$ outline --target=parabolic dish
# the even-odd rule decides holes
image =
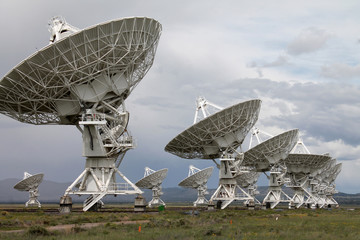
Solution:
[[[321,177],[322,179],[322,176],[320,176],[325,174],[323,173],[326,173],[332,168],[336,165],[336,159],[332,159],[328,161],[323,168],[317,169],[316,170],[311,172],[310,175],[312,177],[317,177],[315,178]]]
[[[252,185],[256,184],[261,173],[259,172],[249,171],[251,172],[247,172],[239,174],[235,179],[236,179],[237,184],[244,188],[246,188]]]
[[[271,138],[261,143],[250,149],[244,153],[244,159],[241,164],[241,165],[249,167],[255,167],[257,171],[261,172],[270,170],[270,167],[275,164],[279,161],[286,158],[295,145],[298,140],[298,129],[294,129],[289,131],[288,131]]]
[[[323,178],[323,182],[324,182],[328,184],[332,184],[336,179],[338,175],[341,171],[342,167],[342,163],[337,163],[339,164],[335,164],[337,165],[330,169],[329,169],[328,173],[324,179]]]
[[[161,32],[161,24],[153,19],[142,17],[135,17],[111,21],[94,26],[72,34],[45,47],[23,61],[15,67],[5,76],[0,81],[0,113],[6,115],[19,121],[34,124],[66,124],[71,125],[78,123],[78,116],[84,108],[91,108],[95,104],[104,101],[117,109],[141,80],[152,65]],[[95,109],[101,112],[106,110],[100,105]]]
[[[135,185],[140,188],[151,189],[156,186],[160,185],[166,177],[167,175],[168,169],[162,169],[152,173],[145,177],[139,180]]]
[[[208,180],[212,174],[213,170],[213,167],[209,167],[197,172],[181,181],[178,185],[185,188],[197,188],[207,183]]]
[[[224,109],[208,117],[203,119],[190,127],[178,135],[166,145],[165,150],[166,151],[182,158],[191,159],[195,158],[206,159],[212,159],[219,158],[222,152],[223,151],[230,146],[236,148],[241,144],[249,131],[257,121],[260,109],[261,101],[257,99],[240,103]]]
[[[40,174],[33,175],[18,182],[14,187],[16,189],[20,191],[28,191],[31,189],[35,188],[39,186],[43,179],[44,174],[42,173],[38,173]]]
[[[287,168],[287,172],[290,173],[305,173],[309,174],[314,172],[319,169],[324,168],[324,167],[331,159],[331,157],[327,155],[305,154],[289,154],[288,156],[283,162]]]

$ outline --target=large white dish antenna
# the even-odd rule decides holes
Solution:
[[[166,178],[168,170],[167,168],[156,171],[153,170],[147,167],[146,166],[144,177],[138,181],[135,185],[140,188],[151,189],[153,194],[153,198],[152,199],[149,203],[149,207],[153,206],[154,205],[164,205],[165,207],[165,203],[160,199],[160,197],[163,193],[161,191],[161,185],[164,179]]]
[[[244,158],[241,165],[249,167],[253,167],[259,172],[269,171],[271,167],[275,165],[281,160],[285,159],[289,154],[291,150],[295,145],[298,139],[298,129],[295,129],[288,131],[271,138],[261,143],[250,149],[244,153]]]
[[[169,152],[182,158],[191,159],[197,158],[200,159],[212,159],[219,158],[224,150],[231,146],[235,149],[241,144],[249,131],[257,121],[260,109],[261,100],[256,99],[240,103],[224,109],[205,118],[190,127],[178,135],[166,145],[165,151]]]
[[[148,189],[152,189],[153,187],[161,185],[161,184],[166,177],[167,175],[168,169],[166,168],[156,171],[155,171],[139,180],[139,181],[134,184],[140,188]]]
[[[240,174],[235,178],[237,182],[238,185],[244,188],[249,188],[247,187],[251,186],[255,185],[258,180],[259,177],[261,173],[260,172],[248,171],[250,172],[245,172]]]
[[[43,48],[24,60],[11,70],[5,77],[0,80],[0,113],[4,114],[19,121],[34,124],[77,124],[79,114],[85,109],[95,107],[97,111],[104,112],[108,110],[106,104],[110,104],[113,108],[117,109],[141,80],[152,65],[161,32],[161,24],[154,19],[143,17],[135,17],[111,21],[99,24],[71,34]]]
[[[339,163],[337,164],[332,168],[328,170],[326,176],[323,180],[323,182],[324,182],[329,185],[333,184],[337,177],[340,173],[342,168],[342,163]]]
[[[41,183],[43,179],[44,174],[42,173],[37,174],[33,175],[28,174],[24,173],[29,177],[27,177],[20,181],[15,185],[14,184],[14,189],[16,189],[20,191],[29,191],[30,189],[37,188]]]
[[[84,211],[97,206],[105,195],[139,194],[143,192],[121,173],[118,168],[127,151],[135,147],[133,139],[127,128],[129,115],[125,108],[124,101],[142,79],[153,64],[155,54],[161,31],[161,24],[154,19],[143,17],[124,18],[103,23],[81,30],[66,23],[63,19],[56,17],[51,20],[50,29],[51,35],[50,44],[26,59],[19,64],[0,80],[0,113],[22,122],[34,124],[57,124],[76,125],[83,135],[83,156],[87,157],[85,169],[67,189],[62,200],[66,209],[70,194],[85,195],[89,196],[84,204]],[[117,182],[116,175],[120,176],[123,182]]]
[[[14,189],[16,189],[20,191],[28,191],[29,193],[29,199],[26,203],[25,206],[32,205],[36,205],[41,208],[41,205],[37,198],[39,196],[38,191],[38,186],[42,183],[44,174],[42,173],[32,175],[26,172],[24,174],[24,179],[20,181],[15,185],[14,184]]]
[[[205,197],[205,196],[208,192],[207,191],[207,182],[210,177],[211,176],[213,171],[213,167],[209,167],[201,170],[191,165],[189,167],[189,172],[188,177],[183,180],[178,184],[180,187],[197,189],[198,193],[198,197],[196,201],[194,202],[194,206],[200,205],[209,203],[208,202],[208,201]]]
[[[290,153],[287,158],[283,160],[283,162],[287,168],[287,173],[302,173],[309,174],[314,172],[324,167],[331,159],[331,157],[327,155],[307,154],[298,154]]]
[[[203,169],[196,172],[189,176],[183,180],[178,184],[180,187],[189,188],[197,188],[207,183],[208,179],[211,177],[214,167],[209,167],[204,169]]]

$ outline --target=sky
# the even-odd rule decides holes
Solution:
[[[262,104],[259,119],[256,126],[262,130],[275,135],[297,127],[305,144],[312,154],[328,153],[342,163],[342,171],[336,181],[337,190],[348,193],[360,193],[360,187],[360,68],[360,2],[356,0],[282,1],[246,0],[222,1],[211,0],[195,1],[140,0],[126,1],[85,1],[14,0],[0,2],[0,78],[25,58],[47,45],[50,37],[46,26],[52,16],[63,16],[68,23],[81,29],[110,20],[134,16],[144,16],[156,19],[162,24],[162,33],[153,66],[126,101],[127,109],[130,113],[129,129],[136,140],[137,148],[127,153],[120,169],[133,183],[143,177],[145,166],[154,169],[169,168],[168,175],[162,187],[174,187],[187,176],[188,166],[192,164],[199,168],[214,166],[211,160],[185,160],[164,151],[165,145],[178,134],[191,125],[194,119],[196,98],[202,96],[211,102],[224,107],[252,99],[262,99]],[[38,126],[21,123],[2,115],[0,119],[0,179],[13,178],[22,178],[24,170],[33,174],[41,172],[45,173],[45,179],[60,182],[72,182],[84,169],[85,159],[82,155],[82,140],[80,132],[73,126]],[[208,188],[217,188],[218,172],[216,168],[208,183]],[[267,186],[267,179],[262,176],[257,184]],[[245,141],[243,149],[248,149]]]

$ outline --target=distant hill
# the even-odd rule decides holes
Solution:
[[[39,201],[42,203],[58,203],[61,197],[64,193],[66,189],[71,183],[60,183],[47,180],[44,180],[39,187]],[[28,193],[15,190],[13,187],[20,179],[11,178],[11,179],[0,180],[0,203],[25,203],[28,199]],[[163,188],[164,195],[161,198],[166,202],[177,202],[190,203],[196,200],[197,196],[197,191],[194,189],[188,189],[177,187],[171,188]],[[333,197],[341,204],[360,205],[360,193],[356,194],[348,194],[340,192]],[[118,197],[109,196],[104,197],[104,202],[134,202],[134,195],[122,196],[116,196]],[[267,186],[259,186],[258,189],[260,194],[256,196],[258,200],[262,201],[267,192]],[[83,202],[86,197],[82,195],[82,197],[71,195],[73,202]],[[152,194],[151,190],[145,190],[143,195],[148,201],[152,199]],[[292,190],[288,188],[284,188],[284,191],[290,196],[292,196]],[[207,196],[208,199],[215,190],[216,189],[208,189],[209,193]]]

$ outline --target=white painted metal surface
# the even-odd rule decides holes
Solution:
[[[197,102],[197,105],[194,122],[196,123],[181,133],[168,143],[164,150],[183,158],[192,159],[196,158],[213,160],[220,169],[219,174],[219,186],[209,201],[221,201],[221,208],[224,209],[234,200],[243,200],[252,199],[250,195],[239,186],[237,184],[235,178],[241,171],[240,165],[242,153],[238,152],[237,148],[240,147],[249,130],[253,127],[258,118],[261,102],[261,100],[252,100],[240,103],[224,109],[205,100],[202,96]],[[210,115],[206,110],[209,105],[221,110]],[[197,122],[198,116],[198,111],[201,109],[204,118]],[[220,164],[216,163],[215,158],[220,158]]]
[[[257,186],[256,184],[261,173],[260,172],[250,171],[248,172],[243,172],[241,173],[237,176],[236,177],[237,184],[244,189],[246,189],[248,193],[253,199],[251,200],[246,200],[244,203],[245,206],[253,206],[256,204],[261,205],[261,203],[257,200],[255,196],[260,193],[257,190]]]
[[[126,152],[135,147],[134,141],[128,129],[129,114],[126,110],[124,102],[129,95],[145,75],[152,65],[161,32],[161,24],[154,19],[143,17],[126,18],[107,22],[81,30],[66,23],[64,19],[56,17],[50,20],[49,27],[51,35],[50,44],[32,55],[16,66],[0,80],[0,113],[22,122],[33,124],[57,124],[74,125],[82,132],[83,142],[83,154],[86,158],[85,170],[79,176],[67,189],[64,196],[71,194],[84,195],[89,196],[84,205],[84,212],[102,200],[105,195],[139,194],[143,192],[121,173],[118,168],[123,159]]]
[[[24,178],[14,186],[14,188],[20,191],[28,191],[29,193],[29,199],[25,204],[26,207],[33,205],[37,205],[40,209],[41,205],[38,199],[39,193],[38,188],[41,183],[43,179],[44,174],[42,173],[32,175],[26,172],[24,172]]]
[[[180,187],[197,189],[198,193],[198,197],[196,201],[194,202],[194,206],[208,204],[208,200],[205,197],[206,194],[208,194],[207,189],[207,182],[210,177],[211,176],[213,171],[213,167],[209,167],[201,170],[197,168],[190,164],[189,169],[188,177],[183,180],[178,184]]]
[[[166,178],[168,170],[167,168],[156,171],[153,170],[147,167],[145,169],[144,177],[134,184],[139,188],[150,189],[152,190],[152,200],[148,203],[149,207],[160,205],[166,205],[163,200],[160,199],[160,196],[163,195],[161,185],[164,179]]]
[[[242,162],[243,166],[251,167],[255,168],[257,172],[263,172],[270,171],[269,180],[269,190],[263,201],[263,205],[270,208],[275,208],[279,203],[284,202],[290,202],[290,198],[282,189],[283,184],[284,186],[285,181],[284,177],[286,173],[286,167],[280,162],[285,159],[286,159],[290,152],[294,147],[298,139],[298,129],[294,129],[273,137],[261,143],[250,149],[244,153],[244,159]]]
[[[219,158],[226,149],[230,147],[234,149],[240,146],[248,132],[253,126],[257,120],[260,109],[261,100],[251,100],[240,103],[224,109],[205,118],[185,130],[168,143],[165,148],[165,151],[186,159],[212,159]]]
[[[77,125],[78,117],[83,113],[83,109],[93,109],[101,113],[108,111],[107,103],[117,110],[145,75],[152,65],[161,32],[161,25],[156,20],[144,17],[135,17],[111,21],[78,31],[60,39],[38,51],[20,63],[0,80],[0,112],[19,121],[34,124],[64,124]]]

